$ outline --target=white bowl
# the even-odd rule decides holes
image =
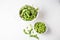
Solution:
[[[36,17],[37,18],[32,19],[34,20],[28,21],[24,20],[20,17],[22,20],[22,21],[27,22],[31,22],[35,21],[38,17],[39,13],[39,9]],[[19,16],[20,16],[20,15],[19,14]]]
[[[43,34],[42,32],[41,35],[46,34],[48,30],[48,28],[46,24],[45,22],[46,30]],[[34,28],[35,33],[39,34],[41,33],[36,32]],[[40,22],[42,21],[37,21]]]

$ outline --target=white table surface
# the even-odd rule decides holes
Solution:
[[[32,26],[35,22],[39,21],[42,21],[46,23],[48,29],[47,33],[40,35],[39,36],[40,40],[60,40],[60,0],[0,0],[0,40],[37,40],[33,38],[31,38],[27,36],[23,33],[23,28],[24,28],[30,24],[32,24]],[[22,21],[20,17],[19,16],[19,9],[24,5],[26,4],[31,5],[32,5],[39,8],[40,9],[40,13],[38,17],[35,21],[30,22],[26,22]]]

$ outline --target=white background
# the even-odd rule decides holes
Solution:
[[[60,0],[0,0],[0,40],[37,40],[33,38],[31,38],[27,36],[23,33],[23,28],[29,25],[29,24],[33,24],[32,25],[36,22],[38,21],[42,21],[46,23],[48,30],[46,34],[39,35],[40,40],[60,40]],[[19,16],[19,9],[24,5],[26,4],[31,5],[39,8],[40,9],[40,13],[38,17],[35,21],[30,22],[26,22],[22,21],[20,17]]]

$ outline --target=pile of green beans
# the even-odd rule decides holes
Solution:
[[[19,12],[20,17],[24,20],[26,21],[30,21],[34,19],[35,18],[36,18],[38,12],[36,11],[38,10],[33,7],[28,5],[24,5],[26,6],[23,6]]]

